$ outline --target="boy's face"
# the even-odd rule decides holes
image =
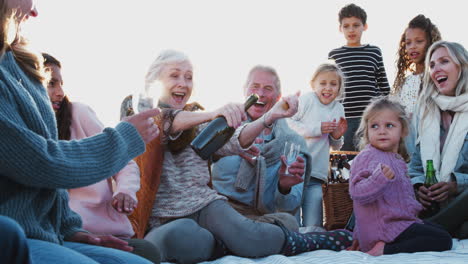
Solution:
[[[360,19],[356,17],[346,17],[342,19],[340,26],[340,30],[344,35],[347,41],[347,46],[360,46],[361,44],[361,38],[362,34],[367,28],[367,24],[364,25]]]

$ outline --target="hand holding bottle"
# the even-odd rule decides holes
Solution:
[[[213,119],[220,116],[224,116],[226,120],[229,127],[238,128],[241,124],[241,123],[247,119],[247,117],[245,113],[245,108],[244,104],[236,103],[230,103],[214,111],[214,114]]]
[[[429,197],[431,201],[442,202],[448,199],[450,195],[455,195],[457,192],[457,183],[455,182],[438,182],[428,188],[428,192],[427,196]]]
[[[429,191],[424,185],[420,185],[418,188],[416,193],[418,201],[426,208],[428,208],[430,205],[431,207],[431,199],[428,195]]]

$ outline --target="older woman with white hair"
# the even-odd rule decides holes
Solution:
[[[426,220],[440,224],[455,237],[468,238],[468,176],[468,54],[466,49],[458,43],[444,41],[440,41],[433,44],[427,52],[423,90],[418,101],[419,111],[416,121],[418,134],[416,149],[413,154],[409,168],[409,173],[417,193],[417,198],[424,207],[429,208],[434,201],[442,208],[439,212]],[[424,186],[427,159],[433,161],[438,183],[428,187]]]
[[[246,124],[240,124],[247,118],[242,104],[228,104],[214,111],[202,112],[182,111],[191,97],[193,86],[193,68],[188,58],[180,52],[169,50],[162,52],[151,66],[146,77],[146,87],[159,83],[160,95],[158,104],[162,109],[163,143],[166,147],[160,184],[150,218],[150,229],[145,238],[156,244],[161,251],[162,261],[175,261],[181,263],[193,263],[221,257],[229,252],[236,255],[246,257],[260,257],[275,254],[291,255],[320,248],[327,248],[339,250],[350,244],[351,239],[345,230],[322,234],[327,239],[334,239],[339,243],[328,247],[324,237],[321,241],[318,234],[300,234],[292,232],[279,225],[255,222],[246,218],[233,209],[227,202],[225,198],[210,187],[211,183],[208,162],[202,159],[190,148],[189,143],[206,126],[207,122],[219,116],[224,116],[229,126],[236,128],[234,135],[216,154],[221,156],[236,155],[247,150],[263,129],[279,119],[292,116],[297,110],[298,100],[297,96],[284,97],[270,109],[266,117]],[[290,106],[287,110],[281,106],[286,103]]]

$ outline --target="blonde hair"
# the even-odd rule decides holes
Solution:
[[[339,78],[339,87],[338,94],[336,99],[338,99],[342,98],[344,91],[344,75],[337,65],[333,63],[324,63],[320,65],[319,65],[313,74],[311,80],[310,79],[310,84],[313,90],[315,90],[314,83],[316,79],[321,73],[326,72],[335,72]]]
[[[41,56],[28,50],[28,43],[26,39],[19,35],[19,22],[16,18],[17,9],[8,9],[6,1],[0,1],[0,20],[1,24],[0,31],[0,57],[4,55],[6,52],[11,50],[17,62],[24,72],[31,78],[39,82],[43,82],[44,78],[42,68],[42,56]]]
[[[361,120],[360,125],[356,133],[355,141],[358,141],[358,146],[360,150],[370,143],[368,133],[368,123],[370,119],[371,119],[380,112],[384,110],[389,110],[393,112],[397,115],[400,122],[402,126],[402,136],[399,143],[398,152],[404,159],[408,163],[410,158],[405,145],[404,137],[408,134],[409,130],[409,121],[404,108],[399,102],[393,100],[386,97],[380,97],[370,103],[366,108],[364,112]]]
[[[468,91],[468,54],[466,49],[460,44],[455,42],[439,41],[433,44],[429,49],[426,55],[425,64],[425,72],[423,82],[423,89],[419,97],[418,102],[419,107],[424,110],[422,115],[419,120],[419,130],[422,129],[424,120],[427,115],[435,113],[439,109],[431,95],[439,91],[431,78],[430,69],[430,61],[433,53],[438,49],[443,47],[446,48],[449,55],[453,61],[459,68],[460,72],[457,84],[455,88],[455,96],[466,94]]]

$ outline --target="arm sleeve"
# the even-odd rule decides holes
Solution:
[[[130,123],[122,122],[114,128],[107,128],[101,133],[95,136],[81,140],[64,141],[47,138],[29,128],[14,105],[16,102],[0,93],[1,104],[0,109],[0,150],[0,175],[7,177],[14,181],[27,186],[42,188],[62,188],[66,189],[87,186],[109,177],[118,172],[130,160],[144,151],[145,145],[137,131]]]
[[[390,88],[387,77],[383,61],[382,53],[380,49],[378,49],[379,60],[378,61],[378,67],[376,75],[377,86],[382,96],[387,96],[390,92]]]
[[[115,175],[113,177],[116,183],[116,189],[114,195],[120,193],[124,193],[130,195],[136,202],[137,200],[136,194],[140,188],[140,171],[138,166],[136,162],[132,160],[120,171]]]
[[[417,144],[413,153],[411,157],[411,160],[408,167],[408,173],[411,179],[411,182],[413,185],[418,184],[423,184],[425,180],[425,178],[423,166],[421,158],[420,148],[420,144]]]
[[[244,123],[244,124],[240,126],[237,128],[232,136],[225,145],[224,145],[217,151],[216,152],[217,155],[222,156],[226,156],[237,155],[242,152],[248,150],[251,146],[251,145],[244,148],[240,145],[239,138],[240,134],[247,124],[248,123]]]
[[[305,118],[306,113],[310,112],[310,106],[311,102],[307,100],[307,96],[301,96],[299,100],[299,105],[298,112],[292,117],[287,120],[288,125],[301,136],[307,138],[313,137],[317,137],[322,135],[321,130],[321,122],[307,122],[306,117]]]
[[[382,196],[386,187],[392,180],[387,179],[383,174],[381,167],[383,165],[380,163],[371,161],[367,162],[363,160],[361,155],[361,159],[354,158],[358,160],[353,161],[353,165],[351,169],[350,184],[349,189],[352,199],[356,202],[364,205],[373,202]],[[367,160],[372,160],[369,156]]]
[[[65,190],[61,189],[58,194],[60,196],[62,215],[61,213],[62,218],[61,221],[60,232],[66,240],[71,236],[77,232],[87,232],[82,227],[82,222],[81,218],[78,214],[71,210],[68,204],[68,194]]]
[[[465,138],[464,145],[463,145],[455,168],[453,173],[453,177],[454,177],[457,183],[457,188],[459,193],[466,191],[468,188],[468,133]]]
[[[285,195],[283,194],[276,187],[275,196],[275,201],[277,209],[281,210],[282,211],[292,212],[293,211],[301,205],[302,195],[303,186],[303,182],[298,184],[297,184],[292,187],[290,193]]]
[[[330,146],[333,150],[337,151],[340,150],[344,143],[344,136],[338,139],[334,139],[330,134],[329,136],[329,140]],[[339,116],[341,117],[345,117],[344,108],[341,103],[340,105],[339,103]]]

